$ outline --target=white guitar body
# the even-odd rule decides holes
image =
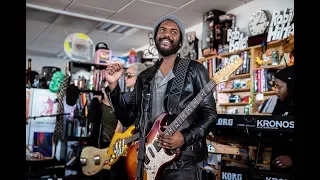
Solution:
[[[145,170],[147,174],[147,179],[150,180],[155,180],[157,176],[158,171],[159,172],[161,173],[161,171],[159,171],[159,169],[167,164],[167,163],[172,161],[176,156],[175,154],[172,155],[168,155],[163,148],[158,152],[157,151],[153,144],[157,139],[156,137],[151,143],[146,146],[146,156],[148,157],[149,161],[145,161],[144,166],[145,164]],[[157,152],[153,154],[152,152]],[[151,149],[151,153],[150,151]],[[158,133],[157,134],[158,136]],[[160,176],[161,178],[161,175]]]

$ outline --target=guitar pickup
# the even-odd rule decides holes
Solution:
[[[150,147],[148,147],[148,150],[152,157],[153,157],[154,159],[155,155]]]
[[[96,165],[100,165],[100,157],[101,156],[97,155],[96,156],[95,155],[93,159],[94,161],[95,166]]]
[[[158,153],[161,149],[161,148],[160,144],[158,140],[155,140],[153,143],[153,145],[155,148]]]

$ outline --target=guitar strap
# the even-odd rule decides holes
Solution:
[[[185,79],[189,65],[191,59],[187,59],[181,58],[180,59],[176,68],[175,69],[175,76],[172,83],[169,93],[167,103],[167,107],[169,107],[168,112],[170,115],[174,114],[174,110],[175,111],[179,101],[180,101],[181,93],[183,85],[184,85]],[[174,106],[170,106],[170,104],[175,104]]]
[[[62,115],[64,112],[64,106],[63,101],[66,91],[68,85],[69,79],[70,76],[66,73],[65,77],[61,85],[61,88],[58,95],[58,107],[57,111],[58,115],[56,119],[56,125],[54,131],[54,137],[56,141],[59,140],[63,140],[63,122],[64,116]]]

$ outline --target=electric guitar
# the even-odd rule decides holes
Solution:
[[[82,171],[85,175],[90,176],[91,176],[97,173],[103,169],[110,169],[112,165],[116,163],[121,156],[126,156],[130,143],[139,138],[139,133],[133,134],[135,129],[135,128],[132,124],[125,132],[121,133],[115,133],[108,148],[101,149],[90,146],[85,147],[81,152],[80,161],[82,167]]]
[[[169,163],[180,157],[181,153],[178,151],[168,150],[162,148],[157,137],[161,131],[162,127],[166,125],[169,117],[167,113],[162,113],[156,120],[153,125],[146,138],[145,150],[144,171],[143,176],[143,180],[156,180],[161,179],[162,169]],[[211,91],[216,85],[224,81],[228,80],[230,75],[242,65],[243,61],[240,56],[219,71],[215,73],[212,79],[198,94],[189,104],[175,119],[163,132],[169,135],[173,135],[175,132],[192,112],[193,112],[200,103]],[[137,159],[138,153],[139,141],[138,141],[130,146],[126,159],[126,167],[128,174],[130,180],[134,180],[136,177]]]

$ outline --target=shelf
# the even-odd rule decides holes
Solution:
[[[210,56],[209,56],[196,60],[201,63],[204,61],[206,61],[216,57],[218,57],[218,55],[212,55]]]
[[[287,38],[285,38],[285,39],[273,41],[267,43],[267,45],[268,49],[284,45],[287,40]],[[251,46],[251,48],[260,48],[261,50],[261,45],[259,44],[260,45]]]
[[[243,74],[231,76],[229,78],[229,82],[230,80],[239,79],[250,78],[250,73],[246,73],[248,74]]]
[[[228,57],[232,55],[237,55],[245,51],[247,51],[251,49],[251,47],[250,47],[240,50],[235,51],[222,54],[217,55],[221,58]]]
[[[225,81],[225,82],[237,79],[241,79],[250,78],[250,73],[246,73],[248,74],[243,74],[231,76],[228,78],[229,79]],[[213,80],[213,77],[210,79]]]
[[[105,69],[108,67],[105,65],[96,64],[92,62],[73,61],[70,61],[70,63],[72,63],[73,68],[76,67],[85,67],[89,69],[91,69],[91,66],[94,66],[96,70],[97,69]],[[71,67],[70,65],[69,67]]]
[[[79,141],[80,137],[70,136],[67,137],[68,141]],[[90,137],[81,137],[81,141],[87,141],[89,138]]]
[[[84,93],[93,93],[95,95],[102,95],[103,94],[102,91],[88,90],[86,90],[80,89],[79,92]]]
[[[225,157],[220,158],[224,161],[228,161],[244,164],[246,164],[246,161],[242,160],[238,160]],[[259,163],[255,164],[260,167],[269,168],[270,168],[270,166],[265,164]]]
[[[231,52],[221,54],[217,55],[213,55],[202,58],[197,60],[198,62],[202,62],[216,57],[218,58],[222,58],[231,56],[232,55],[236,55],[245,51],[251,50],[254,49],[261,49],[261,44],[253,46],[251,46],[244,49]],[[273,41],[267,43],[268,47],[268,49],[284,45],[287,41],[288,38],[285,38],[285,39]]]
[[[257,112],[252,115],[255,115],[267,116],[271,116],[273,114],[269,113],[261,113]]]
[[[202,63],[212,59],[216,59],[227,58],[233,55],[239,55],[244,52],[250,51],[251,58],[249,64],[250,69],[249,73],[237,75],[230,75],[224,82],[232,81],[234,80],[249,79],[253,87],[254,83],[253,73],[257,70],[266,69],[269,71],[277,71],[286,68],[287,66],[286,64],[263,66],[258,65],[255,61],[255,57],[259,57],[262,58],[263,54],[261,44],[257,44],[243,49],[231,52],[212,55],[196,60],[201,63]],[[220,103],[216,102],[217,108],[222,109],[226,109],[230,107],[241,108],[247,106],[245,105],[250,105],[250,114],[256,114],[258,106],[257,105],[261,104],[265,100],[277,94],[276,92],[271,90],[272,91],[261,92],[264,96],[263,101],[255,101],[253,106],[246,102],[234,103]],[[294,37],[284,38],[286,39],[272,41],[267,43],[267,49],[270,51],[277,50],[279,53],[279,57],[281,57],[285,51],[284,49],[288,44],[293,43],[291,39]],[[215,93],[236,93],[249,95],[254,98],[254,96],[258,94],[258,92],[253,92],[251,88],[227,89],[220,90],[216,87]],[[260,113],[256,115],[264,115],[268,116],[269,114]],[[215,94],[217,98],[218,95],[219,94]],[[212,73],[213,72],[209,72],[209,74]],[[219,63],[218,61],[215,63]],[[213,77],[210,78],[213,79]]]
[[[242,106],[250,104],[246,102],[242,102],[240,103],[225,103],[217,104],[220,106]]]
[[[241,163],[245,164],[245,161],[243,160],[239,160],[233,159],[226,157],[222,157],[221,160],[226,161],[230,161],[234,162]]]
[[[250,90],[250,88],[240,88],[238,89],[230,89],[220,90],[220,93],[226,93],[241,92],[249,92]]]
[[[261,93],[265,96],[276,95],[276,92],[274,91],[268,91],[264,92],[258,92],[252,93],[255,95],[259,93]]]
[[[213,55],[202,58],[197,60],[198,62],[202,63],[204,61],[214,58],[223,58],[228,57],[232,55],[236,55],[241,53],[245,51],[247,51],[251,49],[249,46],[248,48],[247,48],[240,50],[235,51],[221,54],[217,55]]]
[[[285,68],[286,67],[288,66],[284,64],[281,65],[275,65],[265,66],[261,66],[257,68],[256,69],[256,70],[265,69],[275,69],[280,70]]]

